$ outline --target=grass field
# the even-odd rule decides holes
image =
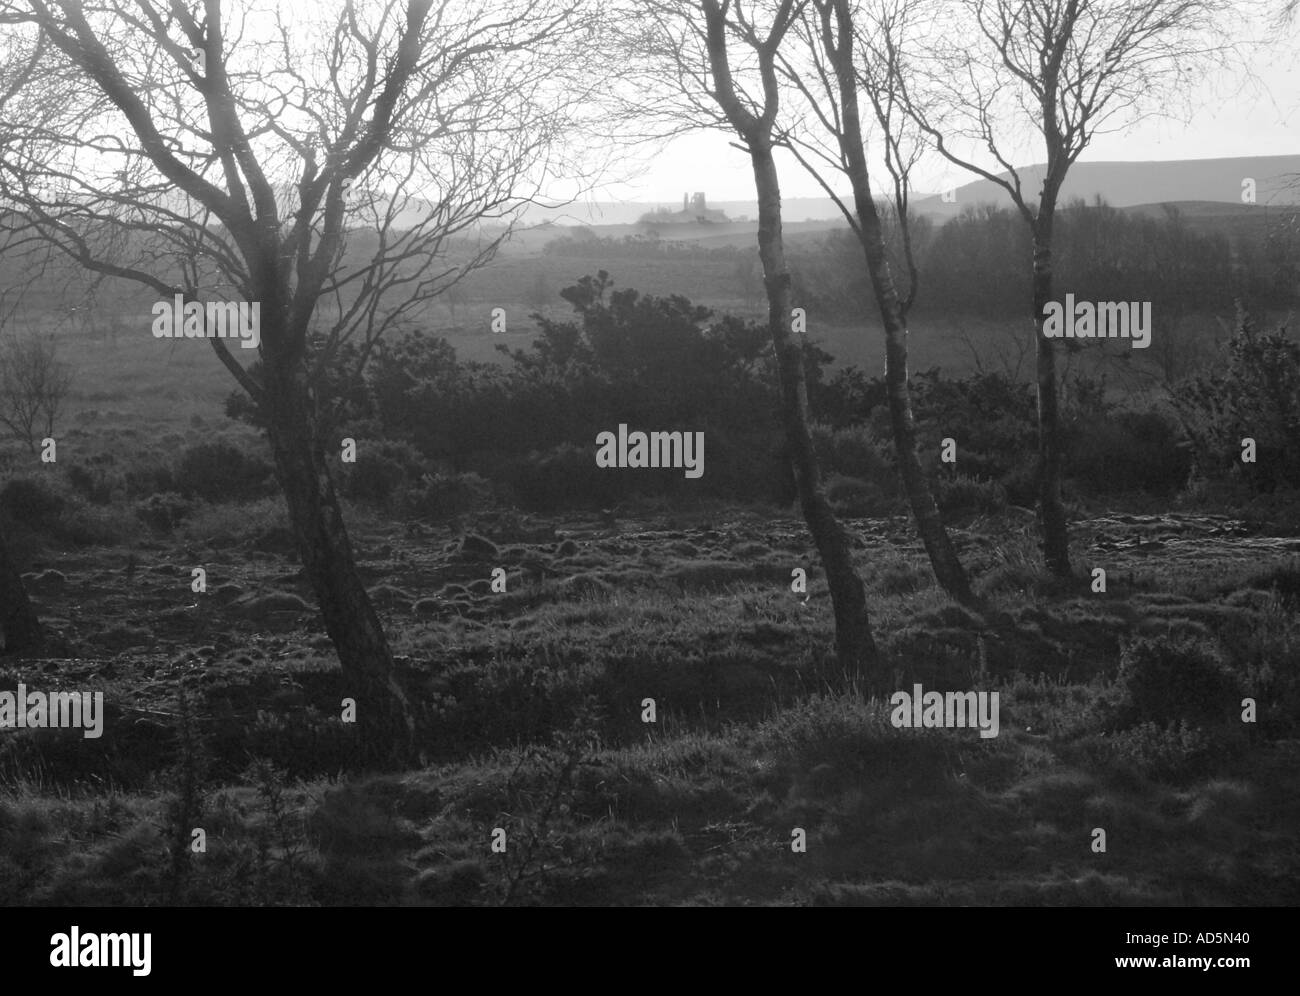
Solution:
[[[96,688],[107,694],[107,734],[96,742],[43,731],[10,731],[3,744],[0,878],[10,903],[375,903],[1292,904],[1298,895],[1294,653],[1300,541],[1237,533],[1225,521],[1188,515],[1095,517],[1077,524],[1079,566],[1106,563],[1114,580],[1105,595],[1051,585],[1033,567],[1032,539],[1018,518],[970,522],[956,536],[994,610],[979,620],[936,591],[904,520],[853,522],[876,625],[899,688],[978,688],[1001,693],[1001,733],[893,729],[884,700],[822,685],[830,612],[799,521],[773,511],[720,508],[689,514],[649,511],[614,525],[483,516],[472,526],[498,542],[498,557],[463,554],[454,529],[416,528],[359,508],[352,514],[363,570],[424,712],[428,767],[399,776],[346,777],[351,731],[337,720],[341,676],[283,539],[283,516],[273,502],[207,512],[170,537],[130,543],[140,567],[125,575],[125,538],[39,558],[30,581],[67,657],[10,663],[0,686]],[[1139,637],[1160,641],[1176,661],[1210,652],[1262,704],[1259,730],[1223,717],[1224,705],[1173,692],[1162,712],[1120,667]],[[171,857],[194,826],[206,830],[208,852]],[[499,561],[511,571],[507,594],[491,594],[486,571]],[[789,592],[791,566],[812,569],[808,597]],[[210,594],[191,594],[189,568],[206,566]],[[505,855],[490,850],[496,827],[508,835]],[[790,850],[796,827],[807,832],[807,852]],[[1092,851],[1095,828],[1107,831],[1106,853]],[[656,701],[655,723],[642,722],[646,698]]]

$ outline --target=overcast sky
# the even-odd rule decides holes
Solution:
[[[1242,91],[1240,80],[1223,78],[1204,81],[1193,101],[1202,108],[1191,121],[1151,117],[1122,133],[1097,136],[1079,161],[1169,160],[1258,155],[1300,155],[1300,23],[1291,25],[1278,47],[1251,60],[1259,83]],[[680,204],[683,191],[703,190],[711,201],[754,199],[753,185],[747,155],[728,145],[729,137],[720,133],[698,133],[675,141],[651,163],[645,175],[635,182],[611,185],[596,198]],[[914,176],[913,187],[920,192],[934,192],[963,184],[975,178],[940,160],[927,160]],[[823,196],[821,189],[797,164],[787,159],[782,168],[782,191],[785,198]],[[1041,153],[1028,161],[1041,162]]]

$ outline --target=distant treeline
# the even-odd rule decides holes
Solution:
[[[551,240],[545,244],[543,251],[550,255],[565,257],[640,259],[644,258],[733,259],[748,255],[752,250],[731,245],[708,247],[694,241],[663,239],[654,231],[625,235],[620,238],[599,236],[595,231],[585,226],[578,226],[570,233]]]
[[[1238,298],[1254,309],[1288,309],[1300,301],[1300,211],[1259,211],[1259,218],[1234,219],[1218,232],[1205,222],[1194,222],[1170,205],[1159,218],[1075,199],[1056,216],[1053,262],[1059,297],[1071,292],[1080,300],[1151,301],[1157,314],[1169,320],[1194,311],[1224,311]],[[981,204],[967,206],[958,216],[938,225],[924,216],[910,219],[911,238],[918,274],[918,305],[926,310],[990,318],[1023,318],[1030,295],[1029,264],[1033,251],[1027,228],[1013,210]],[[797,302],[817,317],[845,321],[876,312],[858,241],[847,228],[813,239],[790,238],[788,246]],[[695,242],[663,239],[653,232],[605,238],[584,225],[546,243],[545,253],[561,257],[735,261],[737,287],[761,294],[755,250],[749,246],[706,246]],[[891,207],[881,204],[880,210],[896,282],[905,290],[911,285],[900,230]]]
[[[1226,233],[1201,231],[1171,205],[1157,218],[1075,200],[1056,214],[1053,262],[1058,297],[1068,292],[1080,300],[1151,301],[1160,315],[1173,316],[1204,309],[1223,310],[1239,298],[1255,309],[1293,307],[1300,287],[1300,217],[1294,211],[1265,216],[1231,240]],[[937,228],[926,217],[914,218],[910,227],[918,274],[918,307],[989,318],[1023,318],[1030,299],[1031,238],[1023,221],[1010,209],[974,204]],[[858,242],[847,229],[790,250],[797,302],[818,316],[844,320],[875,309]],[[897,223],[886,234],[895,279],[904,289],[910,285]],[[885,207],[881,215],[893,218],[892,209]]]

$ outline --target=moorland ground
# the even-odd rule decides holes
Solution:
[[[108,710],[103,737],[88,741],[77,731],[4,730],[0,740],[0,901],[16,904],[1153,904],[1286,905],[1300,900],[1297,646],[1300,548],[1294,501],[1281,491],[1249,506],[1216,504],[1206,493],[1074,501],[1071,534],[1077,581],[1054,581],[1041,568],[1033,513],[1005,502],[959,511],[950,519],[957,546],[989,611],[975,615],[940,592],[907,516],[845,514],[892,687],[998,691],[1001,731],[894,729],[888,702],[833,673],[830,599],[796,510],[762,503],[629,501],[610,511],[527,514],[502,503],[421,516],[391,500],[347,504],[356,554],[420,712],[423,768],[398,774],[348,774],[356,738],[339,713],[346,689],[298,563],[281,501],[273,495],[197,501],[175,516],[152,498],[147,468],[219,439],[265,457],[258,433],[221,413],[232,384],[202,342],[157,343],[119,308],[116,339],[84,329],[60,332],[78,378],[61,426],[57,464],[43,466],[17,444],[5,450],[8,480],[42,479],[0,496],[32,595],[53,638],[46,657],[4,659],[0,688],[103,690]],[[480,276],[459,318],[439,316],[453,345],[492,355],[493,337],[463,316],[494,300],[523,298],[538,272],[523,254]],[[680,263],[623,280],[649,291],[684,293],[719,308],[758,308],[742,295],[718,296],[723,276]],[[968,363],[956,340],[932,340],[919,316],[912,351]],[[548,260],[544,278],[557,285],[608,261]],[[536,331],[523,321],[506,333],[522,346]],[[869,328],[844,326],[841,336],[880,342]],[[807,593],[791,591],[792,569],[808,570]],[[1241,722],[1245,697],[1257,701],[1256,723]],[[491,590],[495,566],[506,568],[506,592]],[[206,592],[192,591],[193,568],[206,570]],[[1094,591],[1091,568],[1106,569],[1106,591]],[[493,851],[494,829],[505,830],[506,852]],[[996,322],[959,323],[1001,336]]]

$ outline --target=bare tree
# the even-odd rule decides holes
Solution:
[[[785,0],[757,7],[765,22],[760,24],[754,6],[737,0],[657,0],[646,5],[651,25],[631,39],[636,53],[649,58],[648,84],[641,93],[670,92],[663,109],[674,121],[725,129],[738,136],[738,145],[750,158],[758,203],[758,247],[768,307],[768,321],[781,382],[783,420],[801,508],[826,573],[835,617],[837,658],[847,675],[871,674],[879,659],[866,606],[865,590],[853,564],[848,536],[832,510],[823,489],[811,433],[803,350],[792,325],[791,277],[782,234],[781,193],[775,157],[775,129],[781,98],[777,66],[779,48],[807,0]],[[635,113],[643,112],[645,96],[639,96]]]
[[[444,297],[452,322],[459,329],[460,325],[457,319],[457,311],[469,302],[468,290],[464,283],[458,281],[446,290]]]
[[[970,353],[976,371],[982,376],[1000,376],[1012,384],[1020,384],[1027,354],[1033,341],[1000,327],[992,336],[987,336],[978,345],[964,325],[959,322],[950,322],[954,336]],[[996,362],[996,366],[986,362],[986,358],[990,353]]]
[[[580,182],[584,170],[564,157],[568,137],[597,84],[575,53],[590,49],[600,23],[578,0],[508,0],[487,10],[447,0],[312,5],[308,13],[281,5],[229,15],[218,0],[199,3],[113,0],[87,8],[68,0],[0,0],[0,19],[25,35],[29,54],[21,69],[0,82],[0,131],[7,149],[0,166],[0,197],[13,206],[4,218],[12,249],[51,244],[82,268],[148,286],[166,301],[242,300],[260,305],[260,374],[255,376],[220,338],[208,337],[217,357],[260,408],[303,563],[357,707],[365,762],[402,763],[413,757],[413,718],[380,621],[357,572],[327,454],[339,452],[314,387],[350,341],[363,364],[383,333],[421,316],[433,299],[491,257],[508,233],[520,206],[545,194],[559,169]]]
[[[37,454],[39,440],[53,435],[55,422],[72,383],[72,372],[67,364],[58,359],[58,346],[53,336],[38,336],[30,334],[24,336],[10,335],[0,342],[0,422],[19,440],[24,442],[31,453]]]
[[[864,251],[866,267],[885,332],[888,406],[900,479],[937,580],[955,599],[971,606],[978,603],[947,532],[919,458],[907,369],[907,314],[917,294],[918,273],[908,220],[909,174],[923,147],[903,134],[907,123],[890,84],[895,69],[868,44],[868,20],[850,0],[815,0],[793,34],[804,42],[799,53],[781,59],[784,78],[803,96],[812,129],[793,127],[783,132],[783,142],[840,208]],[[888,259],[882,220],[872,190],[858,93],[866,93],[881,131],[885,165],[892,178],[892,196],[906,270],[907,293],[899,295]],[[828,170],[848,179],[852,193],[852,207],[847,205],[824,175]],[[906,9],[886,6],[879,14],[887,31],[891,20]]]
[[[1046,565],[1057,576],[1070,574],[1067,521],[1061,494],[1062,462],[1054,340],[1043,336],[1044,307],[1053,297],[1053,233],[1058,199],[1068,171],[1096,134],[1160,109],[1187,95],[1198,72],[1230,55],[1228,26],[1243,5],[1222,0],[964,0],[932,6],[944,26],[927,37],[886,37],[886,51],[901,70],[895,80],[899,99],[945,159],[1003,188],[1033,235],[1032,306],[1037,363],[1039,508]],[[1012,164],[1019,136],[1027,130],[1038,137],[1047,160],[1037,198],[1024,188],[1021,172]],[[960,140],[970,140],[993,159],[987,168],[955,147]]]

